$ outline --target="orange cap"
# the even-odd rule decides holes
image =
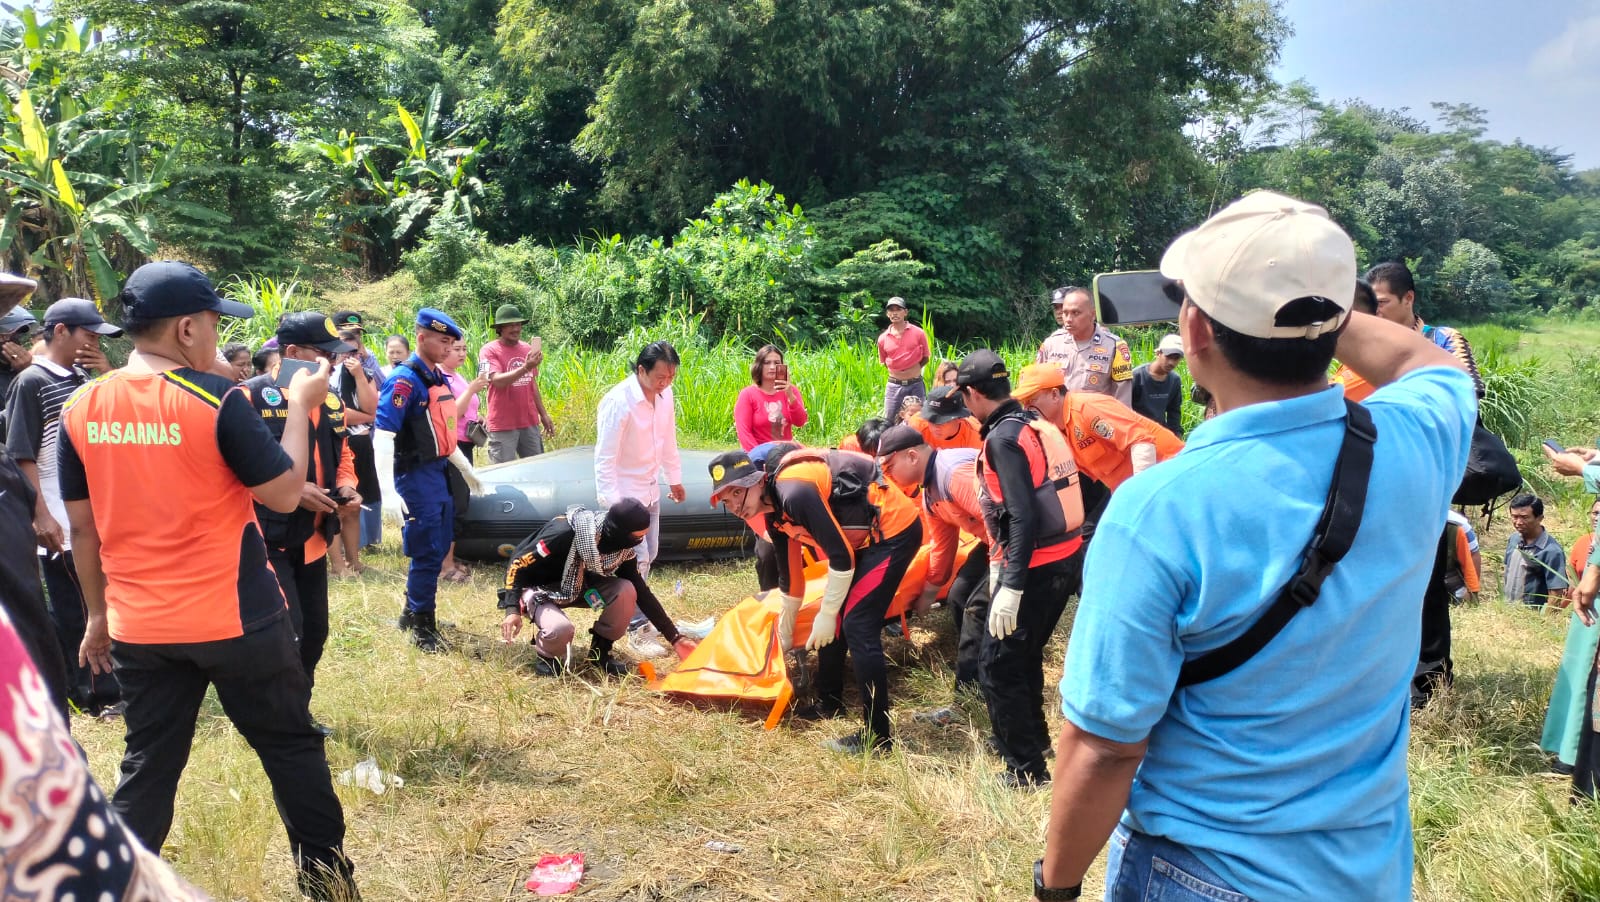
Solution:
[[[1052,363],[1034,363],[1023,367],[1018,381],[1012,393],[1013,398],[1025,404],[1040,392],[1054,388],[1065,388],[1064,374],[1058,364]]]

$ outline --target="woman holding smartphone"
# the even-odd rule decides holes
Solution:
[[[758,445],[772,441],[792,441],[794,429],[806,425],[808,415],[799,391],[789,380],[789,373],[782,351],[769,343],[757,352],[750,371],[753,384],[742,389],[735,403],[734,418],[738,441],[743,450],[748,451]]]

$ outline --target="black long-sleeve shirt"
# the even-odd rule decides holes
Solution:
[[[985,519],[993,539],[1001,545],[1003,568],[1000,586],[1021,590],[1026,586],[1028,571],[1038,537],[1034,490],[1027,457],[1019,442],[1020,431],[1028,427],[1020,403],[1008,399],[988,417],[981,430],[984,441],[983,453],[1001,488],[1004,504],[985,503]]]
[[[504,585],[498,592],[498,608],[511,610],[518,610],[520,596],[525,589],[536,588],[559,591],[568,555],[575,537],[573,528],[564,516],[550,521],[536,533],[523,540],[513,551],[507,568]],[[635,589],[638,608],[670,643],[680,638],[674,623],[639,571],[637,561],[631,558],[618,567],[614,577],[630,582]]]

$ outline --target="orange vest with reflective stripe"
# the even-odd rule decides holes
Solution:
[[[897,535],[919,520],[919,510],[900,490],[885,479],[872,458],[860,453],[825,449],[801,448],[787,454],[773,467],[769,464],[769,483],[797,479],[811,482],[824,500],[846,542],[856,550]],[[780,515],[774,518],[773,526],[792,538],[814,548],[818,547],[807,526]]]
[[[1063,555],[1059,546],[1071,544],[1070,554],[1078,544],[1084,516],[1077,466],[1072,452],[1058,428],[1041,418],[1023,419],[1024,427],[1019,433],[1018,442],[1027,458],[1031,483],[1034,487],[1035,516],[1039,518],[1038,540],[1029,562],[1033,566],[1060,559]],[[1005,503],[1000,481],[987,459],[987,442],[978,459],[977,474],[990,501],[1003,507]],[[1004,534],[993,535],[996,547],[990,550],[995,557]]]

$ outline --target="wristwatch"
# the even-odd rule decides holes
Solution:
[[[1043,879],[1043,863],[1042,858],[1036,861],[1033,872],[1034,880],[1034,899],[1038,902],[1065,902],[1078,899],[1081,895],[1082,883],[1066,888],[1049,888],[1045,886]]]

